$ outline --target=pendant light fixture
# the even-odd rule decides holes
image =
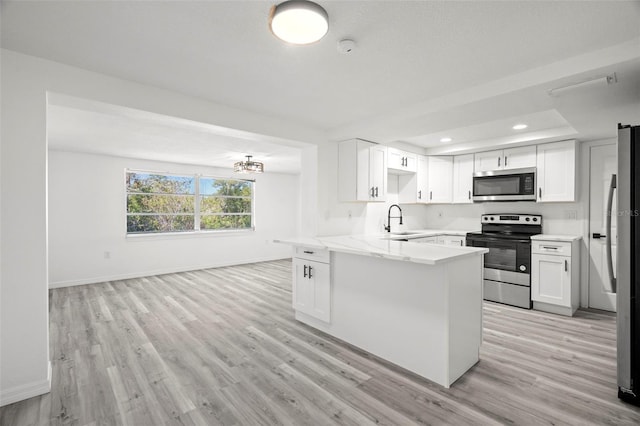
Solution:
[[[260,162],[252,161],[252,155],[246,155],[246,161],[241,161],[234,163],[234,171],[238,173],[264,173],[264,165]]]
[[[290,43],[300,45],[310,44],[319,40],[328,32],[328,15],[324,8],[313,2],[305,0],[289,0],[272,7],[270,14],[269,25],[271,31],[275,36],[284,41]]]

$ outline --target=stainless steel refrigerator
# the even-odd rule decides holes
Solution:
[[[618,398],[636,405],[640,405],[640,126],[628,126],[618,125],[618,178],[613,180],[612,187],[609,197],[611,203],[613,189],[617,184],[618,227],[617,274],[616,278],[612,278],[612,286],[617,295],[617,356]],[[610,246],[607,251],[611,260]]]

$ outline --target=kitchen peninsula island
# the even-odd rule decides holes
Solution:
[[[478,361],[482,334],[482,307],[483,255],[487,249],[414,243],[409,241],[397,241],[379,236],[344,236],[275,240],[293,246],[293,306],[297,320],[433,381],[447,388]]]

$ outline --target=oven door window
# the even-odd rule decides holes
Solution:
[[[488,245],[489,253],[486,253],[484,259],[484,267],[511,271],[517,271],[517,251],[515,247],[511,248],[499,247],[492,247],[489,243]]]
[[[506,175],[504,176],[488,176],[474,179],[474,196],[514,195],[520,195],[521,179],[522,175]]]

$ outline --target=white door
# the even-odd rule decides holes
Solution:
[[[472,203],[472,194],[474,159],[474,154],[469,154],[467,155],[459,155],[454,157],[453,186],[453,203]]]
[[[528,146],[508,149],[504,149],[503,168],[506,169],[510,169],[525,168],[536,167],[536,145],[532,146]]]
[[[616,265],[617,217],[616,198],[617,194],[615,192],[611,216],[612,224],[612,235],[607,235],[606,227],[607,207],[607,201],[611,179],[611,175],[617,173],[617,153],[615,144],[590,147],[590,207],[589,240],[590,267],[589,272],[589,307],[610,311],[616,311],[616,295],[611,292],[611,284],[607,266],[606,243],[608,238],[612,238],[612,247],[613,265]]]
[[[453,190],[453,157],[449,156],[430,156],[428,159],[428,177],[429,197],[428,201],[431,203],[451,203]]]
[[[480,152],[475,154],[474,167],[474,171],[477,172],[489,171],[502,169],[503,165],[503,159],[502,161],[503,153],[502,149],[494,151]]]

